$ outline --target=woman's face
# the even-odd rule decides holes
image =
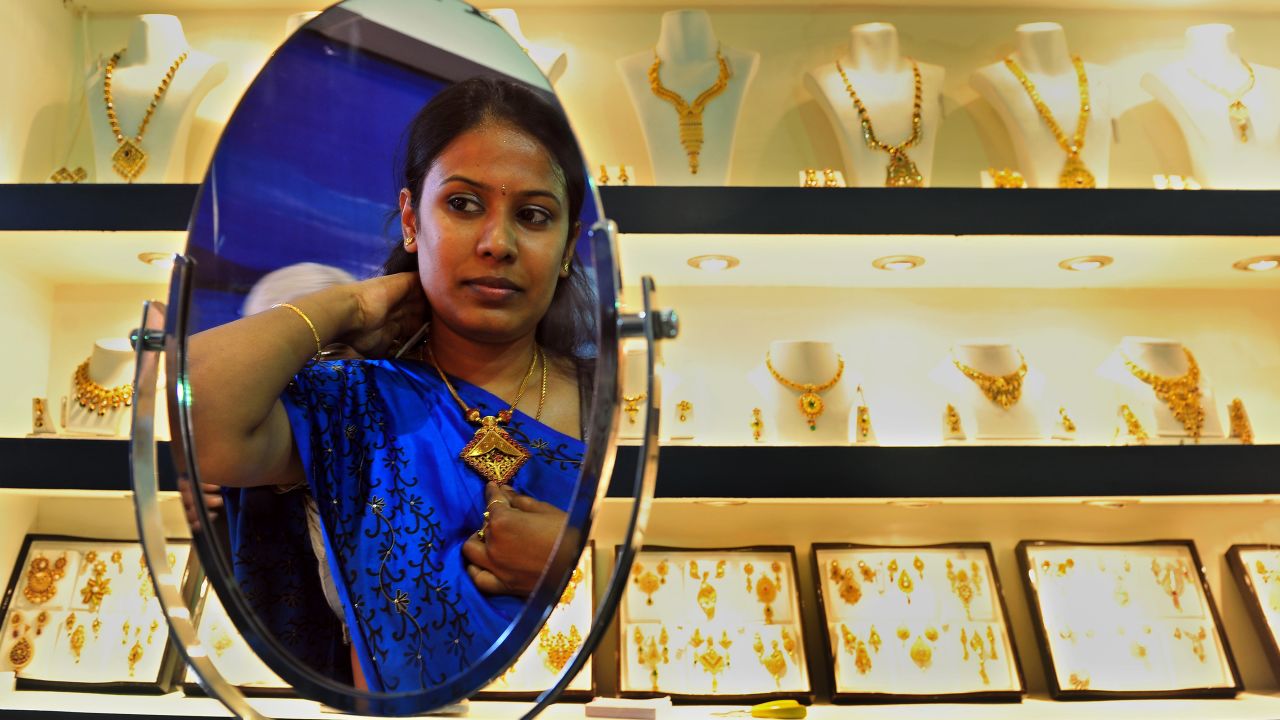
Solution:
[[[416,240],[407,249],[417,253],[420,279],[431,306],[433,319],[461,336],[480,342],[509,342],[533,333],[551,302],[558,280],[568,274],[565,268],[574,250],[568,238],[577,218],[570,218],[564,180],[554,160],[538,141],[510,124],[485,124],[457,136],[437,158],[423,182],[416,219],[408,206],[408,191],[401,191],[401,221]]]

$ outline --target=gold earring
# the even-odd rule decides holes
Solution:
[[[131,678],[134,674],[134,671],[137,664],[143,657],[144,649],[140,642],[136,641],[130,649],[127,658],[129,666],[129,674]]]
[[[571,260],[566,260],[563,264],[561,268],[562,272],[567,275],[570,271],[571,265]]]
[[[803,187],[818,187],[817,169],[807,168],[804,171],[804,175]]]
[[[852,568],[842,568],[837,560],[832,560],[830,564],[830,579],[838,586],[838,594],[847,605],[855,605],[860,601],[862,594],[861,587],[855,576]]]
[[[838,181],[834,171],[829,168],[824,168],[823,173],[824,178],[823,187],[838,187]]]
[[[635,395],[623,395],[624,411],[627,415],[629,424],[636,425],[636,417],[639,411],[638,404],[646,399],[646,393],[640,393]]]
[[[1137,417],[1127,404],[1121,404],[1119,411],[1125,423],[1128,435],[1139,445],[1145,445],[1149,438]]]
[[[753,408],[752,412],[753,418],[750,424],[752,432],[753,439],[758,442],[761,440],[764,425],[760,408]]]
[[[131,624],[129,620],[124,620],[122,627],[122,639],[121,644],[126,646],[127,642],[129,633],[131,628]]]
[[[744,565],[743,569],[746,576],[746,590],[749,594],[753,589],[753,581],[752,576],[754,572],[754,565],[749,562]]]
[[[610,179],[606,166],[602,164],[600,167],[600,173],[597,180],[598,185],[609,185]]]
[[[693,408],[692,404],[686,400],[682,400],[677,403],[676,407],[679,413],[678,418],[679,422],[687,422],[688,418],[688,414]]]
[[[76,663],[80,662],[82,650],[84,646],[86,638],[85,628],[83,624],[79,624],[71,635],[70,644]]]
[[[118,572],[122,574],[124,571],[122,561],[122,553],[119,549],[112,553],[110,559],[112,563],[116,564]]]
[[[1237,438],[1245,445],[1252,445],[1254,437],[1249,417],[1241,398],[1234,398],[1229,405],[1230,437]]]
[[[697,604],[703,611],[709,621],[713,619],[715,614],[717,599],[717,593],[715,589],[709,582],[710,572],[702,574],[700,586],[696,596]],[[760,583],[757,583],[757,588],[759,588]]]
[[[50,617],[48,611],[42,610],[37,616],[36,620],[35,633],[37,636],[42,634],[44,627],[49,621]]]
[[[629,177],[626,171],[626,166],[619,166],[618,173],[618,182],[626,186],[629,182]]]
[[[415,239],[415,234],[406,232],[403,236],[403,244],[406,249],[410,247],[413,243]]]
[[[781,588],[780,563],[774,561],[771,567],[775,576],[771,579],[764,571],[756,583],[755,592],[758,601],[764,605],[764,615],[766,623],[771,623],[774,615],[772,604],[777,598]]]
[[[948,435],[957,436],[963,436],[963,431],[959,414],[955,407],[951,404],[947,404],[945,414],[945,425]]]
[[[1068,433],[1072,433],[1076,432],[1076,425],[1069,415],[1065,407],[1059,407],[1059,413],[1063,430]]]
[[[855,389],[861,403],[857,407],[856,418],[858,438],[861,442],[869,439],[872,428],[869,408],[866,403],[861,386],[859,384]]]

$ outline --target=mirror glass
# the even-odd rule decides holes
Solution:
[[[194,261],[188,309],[185,378],[170,379],[180,407],[174,433],[195,462],[184,494],[208,585],[195,602],[198,632],[230,681],[249,691],[295,690],[343,709],[401,714],[441,706],[488,684],[519,656],[549,612],[581,583],[585,527],[566,518],[588,518],[598,479],[583,469],[599,338],[600,282],[612,282],[611,251],[591,252],[587,235],[601,213],[583,158],[552,87],[524,50],[490,17],[458,1],[349,0],[310,20],[277,50],[230,118],[201,190],[186,254]],[[585,630],[543,648],[564,663]]]

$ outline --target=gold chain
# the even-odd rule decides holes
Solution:
[[[1024,379],[1029,370],[1024,357],[1019,350],[1020,366],[1013,372],[998,376],[985,373],[963,363],[955,355],[953,349],[952,354],[953,365],[966,377],[975,383],[987,398],[1007,410],[1019,401]]]
[[[1183,350],[1188,363],[1188,371],[1180,376],[1169,377],[1157,375],[1140,367],[1122,352],[1122,356],[1126,367],[1136,378],[1152,387],[1156,395],[1171,411],[1175,417],[1195,440],[1199,440],[1205,421],[1205,412],[1201,403],[1200,372],[1198,365],[1190,350],[1184,347]]]
[[[534,420],[540,420],[541,412],[545,402],[547,390],[547,370],[545,355],[540,347],[535,344],[533,356],[530,366],[520,384],[515,398],[507,410],[499,412],[497,416],[500,423],[508,423],[526,390],[527,386],[540,359],[542,363],[541,390],[537,414]],[[424,341],[425,352],[428,360],[434,367],[451,395],[463,410],[468,422],[477,423],[481,421],[480,411],[476,408],[469,407],[461,398],[436,360],[431,347],[429,341]]]
[[[1071,58],[1076,72],[1080,99],[1080,110],[1074,136],[1068,138],[1031,80],[1011,55],[1005,58],[1004,63],[1023,86],[1040,116],[1053,134],[1058,145],[1069,156],[1059,179],[1059,187],[1070,189],[1096,188],[1096,180],[1080,158],[1080,154],[1084,147],[1086,133],[1091,111],[1091,104],[1087,76],[1082,59],[1078,55]]]
[[[108,411],[131,406],[134,388],[130,382],[111,388],[105,387],[94,382],[89,376],[90,358],[86,360],[76,368],[73,381],[78,405],[95,412],[100,416],[106,415]]]
[[[1254,69],[1247,61],[1241,58],[1241,62],[1248,73],[1248,81],[1240,91],[1232,92],[1210,81],[1201,75],[1188,65],[1187,70],[1192,77],[1228,100],[1228,117],[1235,124],[1240,136],[1241,142],[1248,142],[1248,127],[1250,120],[1250,113],[1248,108],[1243,102],[1243,97],[1253,90],[1256,80]]]
[[[798,383],[782,376],[772,365],[770,353],[766,353],[766,366],[772,377],[787,388],[801,392],[798,402],[800,411],[805,417],[812,432],[816,429],[816,420],[823,412],[825,408],[824,402],[819,393],[829,390],[840,381],[844,368],[843,358],[837,354],[838,367],[834,377],[825,383],[821,384],[806,384]]]
[[[189,53],[185,51],[173,62],[157,89],[141,121],[136,134],[132,139],[125,137],[118,120],[112,95],[112,82],[115,69],[125,50],[122,49],[111,57],[105,69],[103,91],[107,115],[111,129],[119,146],[112,157],[114,171],[130,183],[146,169],[147,153],[141,149],[141,142],[151,118],[168,89],[178,69],[188,57]]]
[[[726,89],[731,74],[728,62],[718,48],[715,56],[719,66],[718,77],[713,84],[696,97],[692,104],[687,103],[681,95],[667,88],[662,84],[660,76],[661,60],[655,49],[653,63],[648,72],[648,77],[652,92],[658,97],[672,104],[678,113],[680,140],[688,156],[691,173],[696,175],[699,167],[699,157],[704,138],[702,116],[706,104]]]
[[[860,117],[862,133],[868,147],[886,152],[890,155],[890,163],[887,168],[886,187],[923,187],[923,178],[914,164],[907,156],[905,150],[914,146],[920,141],[922,133],[922,77],[917,61],[908,58],[912,69],[914,81],[914,100],[912,116],[912,132],[907,140],[896,145],[889,145],[881,141],[876,137],[868,110],[854,89],[839,60],[836,61],[836,66],[848,93]]]

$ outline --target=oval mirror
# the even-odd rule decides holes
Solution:
[[[232,653],[231,629],[249,646],[221,671],[240,687],[287,688],[345,711],[400,715],[436,708],[470,695],[498,677],[534,639],[547,616],[574,594],[615,414],[611,389],[617,387],[616,272],[607,232],[590,235],[601,212],[584,160],[550,84],[520,46],[490,17],[458,1],[348,0],[312,19],[279,48],[250,87],[225,128],[196,204],[186,256],[178,261],[169,309],[177,350],[167,354],[175,454],[207,590],[189,586],[188,599],[207,654]],[[581,632],[545,642],[562,667],[582,643]]]

